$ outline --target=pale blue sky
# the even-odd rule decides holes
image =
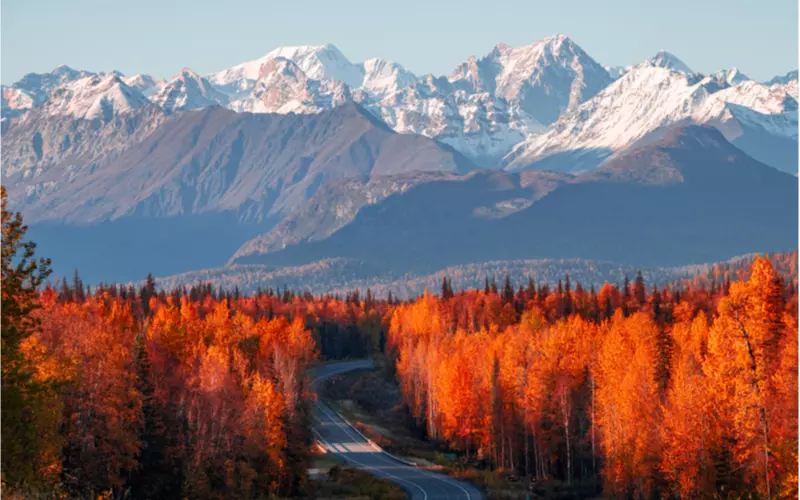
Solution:
[[[734,66],[759,81],[797,68],[798,0],[551,0],[544,2],[529,0],[396,0],[326,0],[241,1],[165,0],[2,0],[1,63],[2,83],[12,83],[28,72],[46,72],[61,64],[93,71],[119,70],[126,74],[146,72],[159,78],[174,75],[185,65],[204,75],[260,56],[280,45],[334,43],[353,63],[375,56],[399,62],[416,73],[447,74],[470,55],[484,56],[499,41],[517,47],[560,32],[568,35],[602,65],[626,65],[639,62],[663,48],[683,59],[693,70],[707,73]]]

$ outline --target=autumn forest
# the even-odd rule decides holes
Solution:
[[[356,292],[343,296],[319,296],[283,289],[266,289],[250,296],[205,285],[159,291],[151,278],[142,284],[85,286],[79,279],[53,281],[48,266],[26,239],[22,216],[7,211],[4,196],[2,266],[2,491],[23,498],[253,498],[309,496],[313,438],[311,430],[315,395],[306,372],[321,361],[370,357],[385,358],[399,387],[412,428],[428,440],[485,468],[508,471],[531,480],[595,485],[598,496],[620,498],[726,498],[731,497],[798,498],[798,305],[797,252],[756,257],[744,267],[717,266],[706,276],[654,288],[639,277],[595,289],[564,279],[552,285],[512,276],[478,289],[454,290],[446,278],[441,287],[408,302]]]

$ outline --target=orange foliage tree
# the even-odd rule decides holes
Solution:
[[[494,287],[453,293],[448,287],[442,299],[427,293],[413,302],[398,305],[388,313],[386,355],[394,361],[401,392],[413,417],[431,439],[537,480],[555,478],[577,485],[601,485],[605,495],[618,496],[676,495],[693,497],[752,493],[767,497],[797,497],[797,313],[796,252],[787,255],[755,258],[747,271],[716,268],[715,282],[682,283],[648,292],[640,275],[621,291],[607,282],[598,293],[562,284],[553,293],[544,285],[513,290],[507,281],[500,296]]]

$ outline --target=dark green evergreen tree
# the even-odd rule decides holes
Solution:
[[[63,277],[59,293],[59,299],[64,302],[71,302],[73,297],[72,291],[67,281],[66,277]]]
[[[442,281],[442,299],[446,300],[452,298],[454,295],[452,287],[452,281],[445,276]]]
[[[85,300],[86,296],[83,283],[79,276],[78,270],[74,268],[73,284],[73,288],[72,286],[75,301],[79,302],[83,302]]]
[[[136,388],[140,395],[142,412],[140,428],[140,453],[138,463],[128,482],[132,498],[143,499],[175,498],[180,495],[181,482],[177,480],[168,458],[168,446],[164,416],[164,409],[155,396],[155,388],[152,380],[151,367],[144,336],[140,334],[136,339],[136,371],[137,377]]]
[[[151,273],[148,273],[145,283],[141,289],[139,295],[141,299],[142,309],[146,317],[149,315],[149,304],[150,298],[156,296],[156,291],[155,282],[153,277]]]
[[[623,314],[627,317],[629,313],[628,305],[631,299],[630,281],[626,273],[624,280],[623,290],[622,301]]]
[[[640,307],[644,305],[646,301],[646,293],[645,282],[642,275],[641,271],[639,270],[636,277],[634,284],[633,290],[633,294],[634,298],[639,306]]]
[[[653,316],[655,320],[659,320],[661,313],[661,295],[656,287],[654,285],[652,292],[652,306]]]
[[[528,300],[535,298],[536,289],[535,282],[532,277],[529,276],[526,291],[526,295]]]
[[[504,304],[513,303],[515,294],[514,295],[514,290],[511,284],[510,276],[506,273],[503,289],[502,300]]]
[[[45,441],[53,439],[58,421],[51,428],[45,418],[52,410],[51,397],[54,393],[52,387],[37,382],[33,379],[34,369],[21,351],[21,343],[39,329],[40,323],[32,313],[39,307],[38,300],[39,290],[51,272],[49,259],[36,259],[35,254],[36,243],[23,240],[28,227],[23,222],[21,214],[9,212],[7,208],[7,194],[4,186],[0,186],[0,197],[2,201],[2,300],[0,304],[0,365],[2,369],[2,389],[0,393],[2,436],[0,440],[0,451],[3,482],[12,487],[22,484],[32,487],[40,485],[41,450],[53,444]]]

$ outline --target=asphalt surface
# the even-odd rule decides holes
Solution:
[[[320,400],[316,406],[315,436],[321,446],[327,450],[340,456],[345,462],[399,485],[407,492],[412,500],[464,499],[475,500],[482,498],[481,493],[473,486],[446,476],[418,468],[393,457],[365,437],[333,410]],[[324,365],[316,368],[312,374],[314,387],[323,380],[332,376],[354,370],[372,368],[372,360],[360,360]]]

